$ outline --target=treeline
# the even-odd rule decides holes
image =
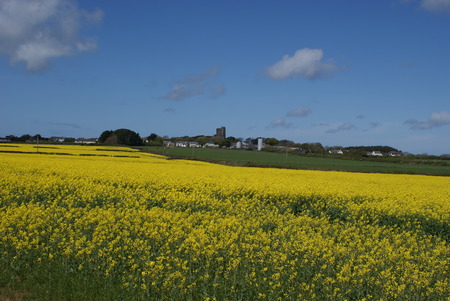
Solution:
[[[379,151],[383,153],[396,152],[400,152],[399,150],[389,146],[353,146],[349,147],[345,147],[346,150],[351,151],[359,151],[366,152]]]
[[[255,149],[261,137],[255,138],[251,137],[245,138],[229,136],[225,138],[220,138],[213,136],[200,135],[194,136],[169,137],[167,136],[162,137],[154,133],[152,133],[146,137],[141,137],[138,133],[131,130],[122,128],[122,129],[103,131],[97,141],[97,143],[108,145],[116,145],[139,146],[145,145],[152,146],[163,146],[165,141],[179,142],[177,141],[196,142],[200,145],[204,145],[207,143],[213,143],[222,148],[233,148],[238,142],[242,142],[242,148],[250,150]],[[296,152],[302,154],[316,155],[320,156],[324,155],[328,156],[330,151],[339,150],[343,152],[342,158],[347,157],[367,156],[367,152],[377,151],[386,154],[393,152],[402,153],[403,157],[408,156],[417,159],[450,159],[450,154],[445,154],[438,156],[431,156],[427,154],[412,155],[401,151],[393,147],[377,145],[375,146],[351,146],[347,147],[337,146],[323,146],[320,142],[306,143],[299,143],[289,140],[279,140],[273,137],[268,138],[262,138],[265,145],[263,151],[278,152]],[[62,140],[57,140],[51,139],[59,137],[44,138],[39,134],[33,136],[28,134],[20,136],[9,135],[4,138],[2,142],[22,142],[49,141],[48,143],[58,142],[71,143],[79,142],[73,138],[65,138]],[[86,140],[97,140],[95,139],[83,139]]]
[[[25,142],[32,141],[38,139],[43,140],[45,141],[50,139],[48,138],[42,137],[42,136],[38,134],[33,136],[28,134],[25,134],[20,136],[10,135],[9,135],[4,138],[12,142]]]
[[[118,129],[114,131],[110,130],[107,130],[102,133],[98,139],[99,143],[110,145],[118,145],[139,146],[143,145],[143,140],[138,133],[128,129]]]

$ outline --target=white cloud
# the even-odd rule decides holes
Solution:
[[[440,112],[432,113],[429,119],[430,119],[430,122],[434,124],[436,126],[446,125],[450,124],[450,115],[447,111],[444,111]]]
[[[287,123],[285,119],[283,118],[277,118],[272,121],[270,125],[272,128],[275,127],[279,127],[290,128],[292,127],[292,123]]]
[[[214,99],[224,95],[226,90],[224,84],[214,84],[211,80],[220,74],[220,70],[217,68],[210,68],[205,72],[195,75],[189,75],[173,84],[169,91],[158,99],[180,101],[199,95],[206,94],[210,99]]]
[[[332,129],[327,130],[326,133],[336,133],[342,131],[346,131],[355,128],[355,126],[353,124],[346,122]]]
[[[91,38],[80,37],[80,28],[87,23],[99,22],[103,16],[102,11],[98,10],[90,13],[78,8],[76,2],[72,0],[0,0],[0,54],[7,55],[12,63],[24,63],[29,71],[38,72],[47,69],[50,65],[50,60],[54,58],[72,56],[80,52],[91,51],[97,48],[96,42]]]
[[[442,13],[450,13],[450,0],[422,0],[421,3],[421,7],[431,12]]]
[[[215,99],[225,94],[226,90],[224,85],[222,84],[220,84],[210,89],[209,94],[209,98],[211,99]]]
[[[428,121],[418,121],[414,119],[410,119],[405,121],[404,123],[409,125],[411,130],[416,130],[431,129],[435,127],[445,126],[446,125],[450,125],[450,114],[446,111],[443,111],[439,112],[435,112],[430,115],[428,119]]]
[[[321,61],[323,57],[323,51],[320,49],[313,49],[305,48],[303,49],[297,50],[293,56],[285,55],[282,60],[267,68],[266,72],[269,77],[275,80],[281,80],[294,77],[301,77],[309,79],[314,79],[326,77],[339,69],[333,63],[326,63]]]
[[[185,99],[191,97],[198,95],[203,94],[204,90],[203,85],[190,85],[183,84],[179,85],[174,85],[171,89],[171,90],[161,97],[160,98],[160,99],[169,100],[180,101]]]
[[[206,71],[200,74],[196,75],[190,75],[186,77],[182,80],[179,82],[186,84],[190,84],[202,82],[210,78],[215,77],[219,75],[220,71],[219,69],[215,67],[211,67]]]
[[[300,106],[299,108],[289,111],[286,115],[286,116],[291,117],[304,117],[310,114],[311,112],[312,111],[308,108],[303,106]]]
[[[61,126],[65,127],[69,127],[77,129],[81,128],[82,127],[78,124],[72,123],[62,123],[54,122],[50,122],[49,124]]]

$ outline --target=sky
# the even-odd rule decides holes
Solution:
[[[387,145],[412,154],[450,154],[450,0],[258,0],[248,1],[220,0],[151,0],[0,0],[0,136],[29,134],[33,135],[96,138],[105,130],[130,129],[144,137],[153,133],[168,137],[206,135],[214,135],[217,127],[225,126],[229,137],[274,137],[302,143],[320,142],[325,146]]]

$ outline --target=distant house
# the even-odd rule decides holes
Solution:
[[[219,145],[215,144],[211,142],[206,143],[203,147],[206,148],[219,148]]]
[[[343,154],[343,151],[339,149],[337,150],[329,150],[329,153],[332,154],[341,154],[339,155]]]
[[[63,137],[54,137],[56,136],[50,138],[50,140],[54,142],[64,142],[65,138]]]
[[[202,146],[197,142],[189,142],[189,147],[197,147],[197,148]]]
[[[79,138],[75,140],[75,143],[80,144],[93,144],[97,143],[98,139],[96,138],[91,138],[87,139],[83,138]]]
[[[5,138],[0,138],[0,142],[9,142],[12,140]]]
[[[383,154],[379,151],[373,151],[371,152],[370,152],[365,153],[369,156],[383,156]]]
[[[402,156],[402,153],[400,152],[390,151],[388,155],[392,157],[401,156]]]
[[[175,143],[171,141],[163,141],[164,148],[165,147],[174,147],[175,145]]]
[[[180,141],[176,142],[175,146],[178,147],[188,147],[189,143],[190,142],[183,141]]]
[[[295,151],[296,152],[300,154],[307,154],[309,151],[306,149],[300,148],[296,148]]]

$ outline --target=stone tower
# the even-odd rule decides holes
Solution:
[[[226,137],[226,128],[222,126],[222,127],[216,129],[216,133],[215,136],[216,138],[225,139]]]

